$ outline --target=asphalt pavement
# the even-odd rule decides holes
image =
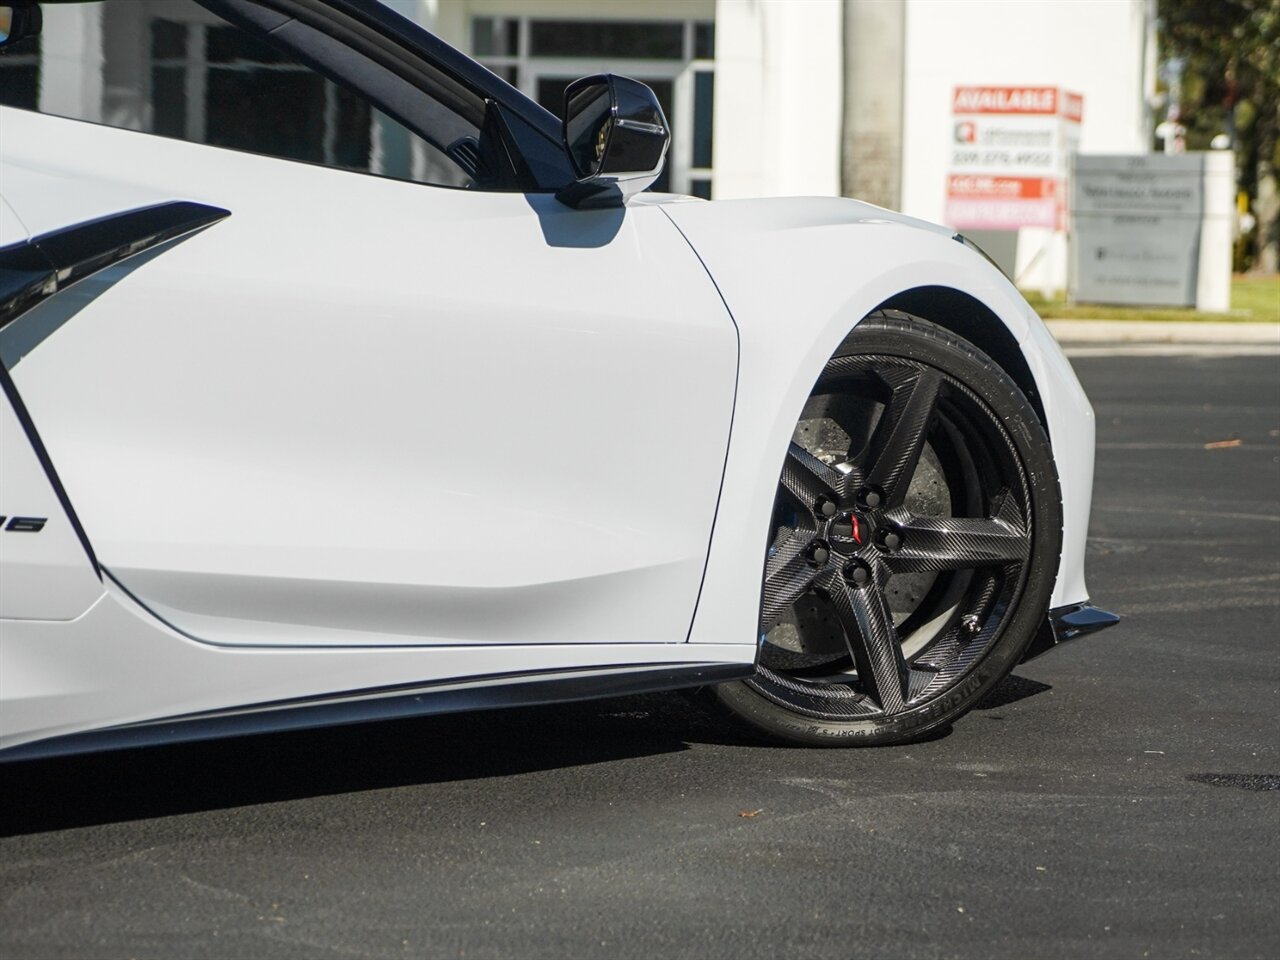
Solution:
[[[1088,577],[1096,602],[1125,616],[1121,625],[1020,666],[982,707],[937,739],[904,748],[836,752],[761,746],[680,694],[419,720],[0,767],[0,957],[516,957],[1231,957],[1280,957],[1280,356],[1080,356],[1074,361],[1098,411],[1099,447]]]

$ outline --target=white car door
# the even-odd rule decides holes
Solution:
[[[732,414],[737,350],[734,326],[700,262],[656,203],[599,211],[572,211],[547,194],[493,193],[433,186],[234,151],[22,110],[0,108],[0,187],[33,237],[132,210],[181,200],[227,211],[207,225],[75,284],[0,331],[0,353],[105,573],[161,618],[193,638],[219,644],[300,645],[684,641],[689,630],[708,550]]]

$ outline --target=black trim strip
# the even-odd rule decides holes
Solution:
[[[695,687],[749,677],[756,671],[752,663],[695,663],[691,664],[634,664],[468,677],[433,683],[408,684],[339,693],[308,699],[257,704],[241,710],[188,715],[55,737],[0,750],[0,762],[16,761],[201,740],[477,710],[541,705]]]
[[[1093,633],[1116,624],[1121,620],[1118,615],[1095,607],[1090,601],[1051,610],[1050,620],[1059,643]]]
[[[1028,648],[1023,658],[1023,662],[1037,657],[1060,644],[1098,631],[1117,624],[1121,618],[1117,615],[1098,608],[1087,600],[1083,602],[1052,609]]]
[[[555,115],[467,55],[454,48],[434,34],[378,0],[257,0],[269,7],[335,34],[341,29],[344,42],[366,54],[376,51],[382,61],[395,66],[405,78],[422,86],[425,65],[430,71],[440,70],[477,95],[481,100],[492,99],[533,126],[559,149],[561,145],[560,121]],[[567,155],[562,158],[567,180],[574,179]],[[357,29],[349,29],[352,20]]]
[[[29,240],[0,250],[0,328],[57,290],[56,272],[47,257]]]
[[[229,216],[228,210],[188,201],[175,201],[114,214],[41,235],[24,242],[0,249],[0,329],[37,304],[84,278],[166,241],[206,227]]]
[[[102,580],[102,572],[91,545],[39,435],[6,367],[0,363],[0,385],[24,431],[66,515],[78,537],[98,578]]]
[[[484,131],[491,101],[499,107],[518,146],[519,160],[503,170],[489,170],[482,190],[518,189],[528,192],[552,192],[576,179],[561,140],[559,119],[505,81],[378,0],[196,0],[218,17],[244,28],[343,86],[356,91],[415,133],[445,152],[459,139]]]

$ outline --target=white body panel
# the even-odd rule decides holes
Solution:
[[[666,208],[707,265],[736,321],[742,345],[733,433],[710,558],[691,641],[705,643],[734,643],[757,629],[759,588],[770,513],[784,456],[801,409],[824,364],[854,325],[895,293],[935,284],[970,294],[997,314],[1021,344],[1041,391],[1064,496],[1064,546],[1053,606],[1087,600],[1082,563],[1091,495],[1093,456],[1093,412],[1067,361],[1044,326],[1009,281],[977,255],[952,239],[952,232],[854,201],[817,198],[672,204]],[[755,586],[757,604],[742,602],[745,584]]]
[[[6,111],[6,194],[42,233],[68,215],[67,193],[98,194],[92,212],[141,206],[143,174],[151,200],[195,200],[230,209],[231,216],[117,279],[11,371],[104,568],[171,624],[204,641],[252,644],[674,642],[686,640],[704,564],[729,431],[736,365],[736,332],[706,273],[660,209],[572,212],[550,198],[435,188],[243,154],[17,111]],[[66,169],[36,173],[49,155],[65,158]]]
[[[147,260],[139,256],[87,291],[79,311],[11,371],[100,560],[146,607],[107,580],[106,596],[78,542],[58,541],[75,589],[51,588],[67,621],[0,619],[0,749],[48,737],[199,712],[461,678],[631,665],[754,661],[765,537],[784,453],[802,404],[825,361],[856,321],[897,292],[926,284],[949,286],[986,303],[1020,342],[1043,399],[1062,483],[1066,531],[1054,606],[1084,600],[1083,555],[1092,473],[1092,413],[1062,353],[1008,281],[948,235],[851,201],[636,202],[624,213],[570,211],[543,197],[449,191],[271,160],[2,109],[3,189],[32,235],[137,205],[181,198],[227,207],[233,216]],[[40,479],[12,480],[7,446],[2,496]]]
[[[0,198],[0,247],[22,242],[29,238],[29,234],[24,225],[18,218],[12,208],[7,202]]]
[[[40,738],[239,706],[307,698],[331,692],[358,691],[448,680],[546,672],[588,665],[601,667],[693,662],[752,663],[755,653],[754,644],[710,647],[685,644],[624,644],[342,648],[307,649],[218,647],[190,640],[165,627],[114,587],[90,610],[70,625],[33,621],[3,621],[3,669],[0,673],[0,700],[3,704],[0,750]]]
[[[25,432],[6,396],[0,393],[0,619],[67,621],[82,615],[104,593],[102,585]],[[14,517],[44,520],[39,530],[26,531],[5,529]]]

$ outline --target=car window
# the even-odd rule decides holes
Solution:
[[[43,5],[43,32],[0,51],[0,104],[269,156],[443,186],[473,186],[470,174],[444,151],[449,144],[480,135],[472,120],[438,107],[439,144],[433,144],[383,112],[360,93],[343,86],[240,27],[220,19],[193,0],[100,0],[84,3]]]

